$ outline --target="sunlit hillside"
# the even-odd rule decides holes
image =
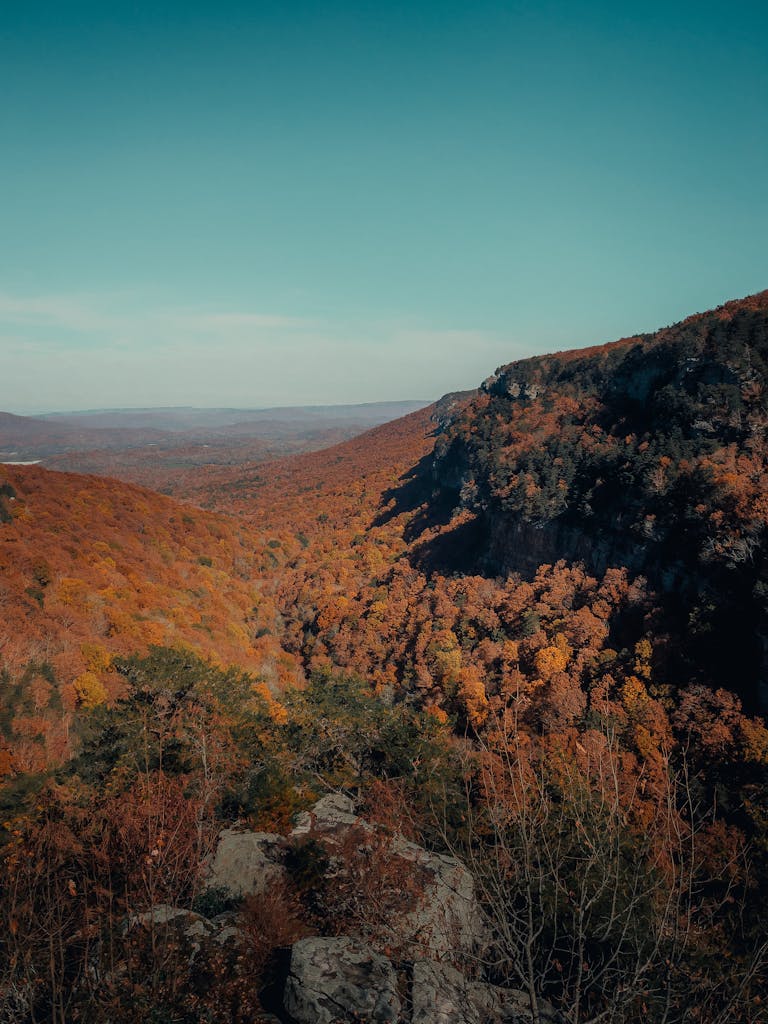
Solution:
[[[417,1007],[450,997],[454,1022],[762,1024],[768,953],[764,939],[768,869],[768,730],[757,712],[764,690],[765,394],[768,294],[764,293],[651,335],[505,365],[474,392],[460,393],[331,448],[263,464],[201,467],[183,481],[182,502],[112,480],[6,465],[0,480],[0,564],[3,610],[0,689],[0,862],[9,895],[1,904],[10,966],[0,981],[0,1006],[24,1005],[30,1023],[62,1005],[61,1022],[114,1011],[122,1023],[162,1010],[187,1024],[205,1021],[315,1023],[330,979],[358,977],[357,995],[344,994],[342,1021],[361,1020],[385,973],[390,1009],[376,1021],[434,1024]],[[105,981],[94,983],[90,962],[104,955]]]
[[[281,658],[269,638],[258,638],[253,622],[259,598],[259,581],[271,560],[268,536],[259,538],[236,521],[179,505],[153,492],[111,480],[51,472],[36,466],[0,467],[0,600],[2,604],[0,651],[3,674],[3,742],[19,771],[59,760],[69,749],[69,727],[78,710],[116,697],[120,682],[109,669],[112,655],[145,650],[151,645],[184,645],[223,664],[235,663],[259,671],[275,686],[297,679],[291,659]]]

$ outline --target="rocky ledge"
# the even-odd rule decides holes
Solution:
[[[327,853],[326,868],[332,885],[350,848],[384,850],[396,876],[418,881],[404,888],[405,901],[392,900],[377,904],[378,920],[364,918],[345,922],[345,935],[304,935],[278,951],[262,1020],[288,1024],[531,1024],[532,1020],[555,1024],[559,1017],[549,1004],[540,1000],[534,1011],[525,992],[492,984],[482,974],[483,955],[489,944],[489,931],[476,895],[474,878],[459,859],[436,854],[397,835],[390,835],[356,815],[353,801],[342,794],[331,794],[300,815],[288,837],[233,828],[221,832],[199,904],[230,903],[231,910],[209,916],[170,906],[157,906],[128,920],[128,929],[142,929],[181,950],[189,966],[191,986],[208,971],[210,961],[231,960],[232,970],[242,969],[252,937],[238,908],[290,885],[290,855],[309,841],[320,845]]]

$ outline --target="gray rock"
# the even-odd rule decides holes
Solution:
[[[487,929],[476,897],[474,879],[462,862],[455,858],[432,853],[396,834],[391,839],[389,850],[392,857],[405,861],[403,875],[418,881],[421,892],[412,908],[404,913],[402,905],[389,907],[380,920],[368,922],[372,926],[360,936],[382,949],[397,949],[403,956],[436,959],[474,955],[485,945]],[[291,837],[298,840],[311,835],[322,841],[330,852],[342,846],[352,830],[356,831],[364,843],[366,834],[382,836],[376,827],[354,814],[354,801],[342,794],[329,794],[297,818]]]
[[[163,943],[172,945],[184,951],[191,963],[197,956],[203,947],[215,934],[216,928],[210,920],[192,911],[166,905],[156,905],[145,912],[129,917],[127,924],[127,929],[143,928],[152,933]]]
[[[308,811],[304,811],[296,816],[294,827],[289,835],[296,838],[305,836],[311,833],[324,833],[333,832],[345,827],[359,826],[370,827],[354,814],[355,805],[352,799],[340,793],[331,793],[322,798]]]
[[[446,956],[459,956],[477,954],[487,943],[487,927],[476,895],[474,878],[462,862],[454,857],[432,853],[399,837],[395,837],[393,848],[395,852],[418,868],[424,880],[424,895],[418,905],[398,923],[398,934],[421,955],[441,959]]]
[[[286,880],[286,872],[280,861],[281,837],[273,834],[227,829],[220,834],[218,845],[206,879],[205,889],[221,888],[226,890],[233,896],[262,895],[277,882]]]
[[[147,911],[130,917],[127,923],[128,931],[138,927],[153,931],[166,942],[172,941],[188,953],[191,961],[195,959],[202,950],[209,952],[214,948],[214,944],[219,947],[232,947],[235,951],[248,943],[245,934],[237,925],[237,916],[233,914],[222,914],[212,920],[192,911],[167,905],[156,905]]]
[[[475,1007],[483,1024],[531,1024],[532,1016],[529,997],[524,991],[504,988],[480,982],[470,982],[467,986],[467,997],[470,1004]],[[546,1000],[538,999],[538,1009],[542,1023],[556,1020],[554,1009]]]
[[[459,971],[447,964],[427,961],[418,961],[413,968],[412,1003],[412,1024],[481,1024],[481,1019],[478,1009],[468,1000],[466,979]]]
[[[284,992],[284,1003],[287,1013],[299,1024],[331,1024],[335,1022],[364,1020],[369,1024],[394,1024],[399,1019],[401,1006],[397,988],[397,977],[391,962],[368,947],[350,938],[309,938],[301,940],[292,947],[290,969]]]
[[[531,1024],[532,1020],[529,998],[525,992],[470,980],[448,964],[421,960],[413,965],[412,1004],[412,1024]],[[559,1017],[549,1001],[539,999],[538,1006],[541,1021],[555,1023]]]

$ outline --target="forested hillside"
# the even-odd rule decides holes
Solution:
[[[229,1021],[372,1021],[426,1024],[764,1023],[768,977],[768,730],[754,712],[761,683],[766,486],[764,454],[768,292],[650,335],[508,365],[482,385],[330,449],[261,465],[208,468],[185,486],[186,506],[135,487],[28,467],[5,468],[0,486],[0,560],[5,618],[2,650],[3,901],[0,1020]]]
[[[598,574],[618,565],[645,576],[664,597],[668,629],[688,642],[681,646],[682,664],[671,669],[678,681],[693,677],[738,691],[754,707],[767,705],[768,691],[759,692],[768,671],[768,584],[766,556],[768,473],[766,373],[768,369],[768,291],[649,335],[627,339],[602,348],[526,360],[504,366],[483,384],[483,392],[438,440],[433,471],[444,499],[478,517],[478,563],[488,573],[519,571],[530,577],[542,562],[579,561]]]
[[[259,670],[275,686],[296,681],[296,666],[269,638],[258,638],[252,624],[260,580],[270,560],[269,537],[258,538],[234,521],[177,505],[153,492],[110,480],[50,472],[36,466],[0,467],[0,660],[0,760],[14,771],[40,769],[71,754],[77,712],[114,698],[119,693],[119,680],[110,668],[113,655],[146,650],[152,644],[183,644],[219,663]]]

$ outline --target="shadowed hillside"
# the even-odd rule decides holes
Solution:
[[[736,688],[754,702],[766,668],[764,652],[768,643],[766,545],[768,464],[767,456],[768,292],[763,292],[657,332],[593,349],[533,358],[506,365],[484,383],[482,392],[438,439],[432,470],[442,502],[475,518],[474,537],[479,539],[476,564],[488,573],[520,572],[530,578],[542,563],[580,561],[597,574],[614,565],[645,575],[665,596],[673,630],[690,635],[680,675],[710,671],[718,684]]]
[[[760,678],[766,493],[763,453],[767,294],[692,319],[654,335],[508,365],[475,392],[458,394],[332,448],[264,464],[201,467],[182,481],[186,505],[116,481],[48,472],[40,467],[5,467],[0,478],[0,566],[4,617],[0,643],[0,975],[0,1005],[8,1020],[116,1020],[174,1019],[190,1024],[377,1020],[381,1024],[436,1024],[435,1007],[458,1023],[764,1024],[768,963],[768,729],[745,711],[738,693],[754,703]]]

